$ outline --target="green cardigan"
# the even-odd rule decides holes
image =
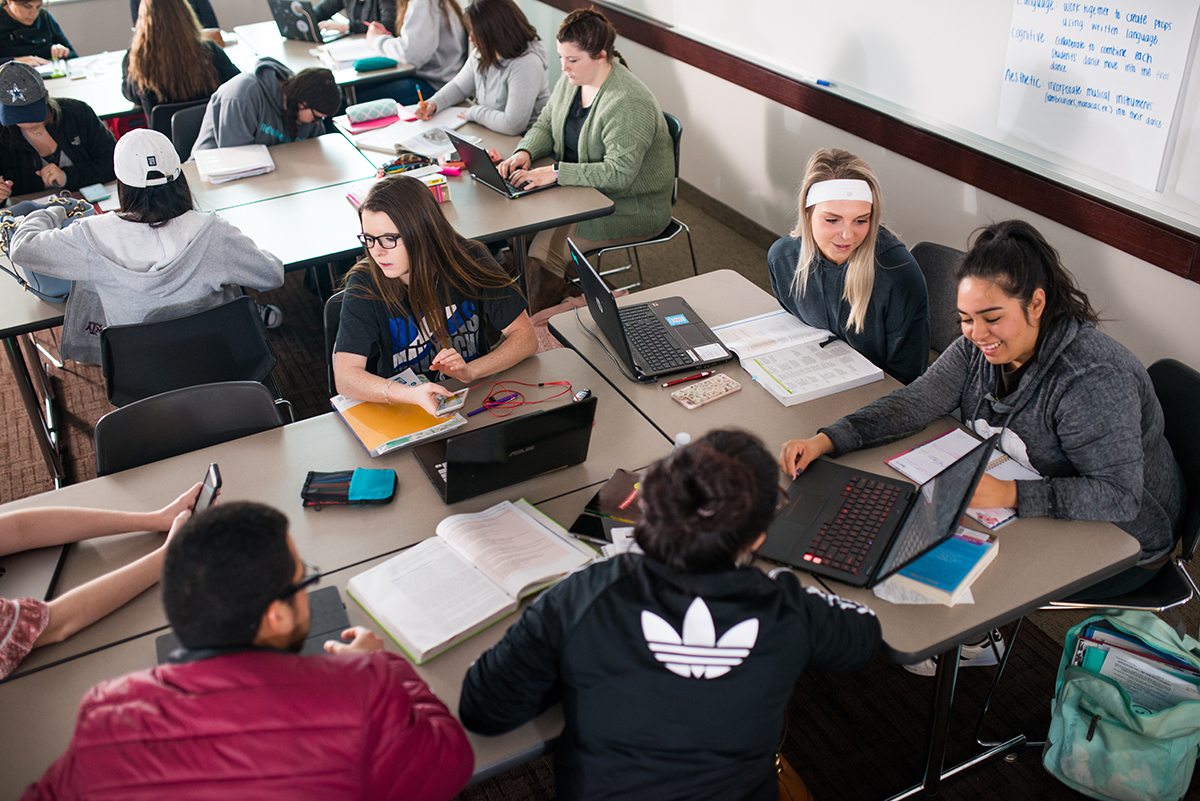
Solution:
[[[597,94],[580,132],[578,145],[579,163],[562,162],[564,148],[563,133],[566,115],[580,87],[573,86],[565,75],[560,78],[548,103],[516,149],[527,151],[533,161],[552,153],[559,162],[559,185],[592,186],[615,202],[614,214],[583,222],[578,226],[578,236],[595,241],[657,234],[667,226],[671,216],[671,198],[675,172],[673,146],[661,109],[650,90],[624,66],[616,62]]]

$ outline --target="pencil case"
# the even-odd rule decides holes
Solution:
[[[356,72],[365,72],[391,68],[396,67],[398,63],[396,60],[390,58],[378,56],[373,56],[356,60],[353,65]]]
[[[399,106],[396,100],[389,97],[348,106],[345,113],[351,124],[358,124],[392,116],[397,116],[399,112]]]
[[[389,503],[393,499],[397,483],[395,470],[358,468],[351,471],[320,472],[310,471],[307,475],[301,494],[304,507],[321,507],[329,505],[376,505]]]

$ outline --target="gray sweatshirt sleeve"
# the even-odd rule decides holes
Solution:
[[[220,217],[216,217],[211,235],[218,244],[210,249],[210,253],[217,258],[225,275],[223,283],[227,285],[248,287],[263,291],[281,287],[284,279],[284,267],[282,261],[274,255],[258,248],[254,241],[235,226]]]
[[[411,63],[418,71],[434,57],[441,33],[438,29],[440,15],[436,13],[435,4],[429,0],[410,0],[402,25],[396,36],[379,36],[372,40],[371,47],[379,54],[399,61]]]
[[[475,78],[477,74],[478,62],[472,49],[472,54],[459,72],[428,100],[435,103],[438,111],[443,111],[458,104],[475,93]],[[471,119],[468,115],[467,119]]]
[[[89,248],[83,232],[83,225],[75,224],[59,230],[66,217],[66,212],[59,205],[33,211],[27,214],[11,236],[10,249],[13,263],[26,269],[52,276],[75,280],[88,278]]]
[[[836,455],[893,442],[920,431],[934,421],[959,407],[970,368],[967,348],[975,348],[960,338],[947,349],[925,373],[908,385],[896,390],[821,430],[833,441]]]
[[[478,104],[469,108],[466,113],[467,120],[478,123],[501,134],[512,135],[522,134],[529,127],[535,104],[542,86],[544,72],[540,59],[530,55],[513,59],[503,70],[502,78],[507,88],[507,99],[504,109],[497,109]]]

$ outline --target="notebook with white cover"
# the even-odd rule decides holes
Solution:
[[[275,169],[275,165],[266,145],[262,144],[239,146],[195,151],[194,156],[200,177],[211,183],[221,183],[241,178],[267,173]]]

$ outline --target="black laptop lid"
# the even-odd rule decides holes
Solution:
[[[452,131],[447,130],[446,134],[466,166],[471,175],[495,189],[507,195],[511,194],[504,180],[486,150],[458,136]]]
[[[592,315],[602,332],[629,373],[641,378],[640,372],[636,366],[621,322],[613,293],[597,273],[572,240],[568,238],[567,243],[575,264],[581,287]]]

